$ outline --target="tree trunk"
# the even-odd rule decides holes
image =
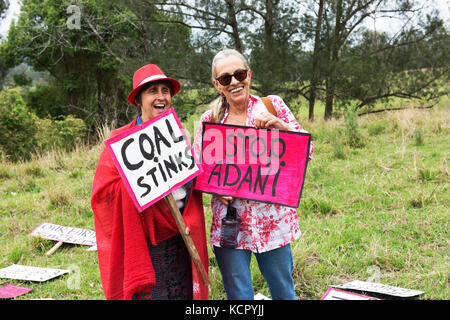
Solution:
[[[272,86],[273,80],[272,73],[274,72],[273,67],[274,56],[273,54],[274,46],[273,29],[274,25],[273,10],[273,0],[266,0],[266,12],[264,20],[264,60],[262,83],[261,91],[265,94],[269,94],[272,90]]]
[[[327,120],[331,118],[333,113],[333,104],[335,92],[336,74],[335,70],[338,61],[340,44],[339,46],[341,31],[341,27],[342,15],[343,11],[342,0],[337,0],[336,3],[335,24],[334,28],[333,37],[331,45],[331,54],[330,61],[329,72],[326,83],[326,101],[325,108],[324,119]]]
[[[331,77],[326,79],[326,96],[325,107],[324,120],[328,120],[332,118],[333,107],[334,89],[333,79]]]
[[[309,121],[314,121],[314,110],[316,95],[316,89],[318,82],[318,69],[319,53],[320,39],[320,35],[322,20],[323,9],[325,0],[319,0],[319,6],[318,15],[315,33],[314,48],[312,60],[313,75],[311,83],[309,98]]]
[[[229,23],[232,28],[233,31],[232,36],[236,50],[242,53],[243,51],[242,43],[239,35],[239,31],[237,19],[236,20],[235,1],[233,0],[226,0],[227,5],[228,9],[228,17]]]

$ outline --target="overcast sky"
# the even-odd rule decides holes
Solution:
[[[0,21],[0,34],[3,38],[6,37],[10,24],[13,18],[17,19],[18,14],[20,10],[19,0],[10,0],[10,7],[5,18]],[[432,7],[438,9],[440,13],[441,18],[444,19],[445,24],[449,29],[450,23],[450,0],[430,0]],[[398,21],[391,19],[384,19],[378,18],[375,22],[376,22],[375,27],[377,31],[388,31],[397,29],[399,25]],[[374,27],[374,20],[368,19],[366,23],[366,27],[372,28]]]

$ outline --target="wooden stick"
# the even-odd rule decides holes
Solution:
[[[181,234],[189,253],[194,264],[199,274],[202,281],[205,286],[209,286],[210,282],[209,278],[206,272],[199,256],[198,252],[195,247],[195,245],[190,235],[186,234],[186,226],[178,207],[177,208],[176,202],[172,194],[170,192],[165,198],[170,208],[178,228]]]
[[[63,241],[59,241],[44,255],[48,256],[52,255],[63,243]]]

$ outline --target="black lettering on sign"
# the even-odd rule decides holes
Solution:
[[[155,144],[157,149],[158,155],[161,155],[161,148],[160,143],[163,142],[169,149],[171,146],[169,142],[162,134],[159,129],[155,126],[154,129]]]
[[[135,164],[131,164],[128,160],[127,156],[126,155],[126,150],[128,147],[134,140],[135,139],[131,138],[130,139],[124,142],[121,149],[121,153],[125,166],[130,170],[135,170],[139,169],[142,165],[143,164],[143,160]]]
[[[165,119],[165,122],[170,135],[171,135],[173,142],[176,143],[183,141],[184,137],[183,135],[179,136],[180,137],[175,137],[174,132],[169,120],[167,119]]]
[[[280,167],[276,173],[275,176],[272,187],[272,196],[275,197],[276,193],[276,188],[280,172],[281,172],[281,167],[284,167],[285,165],[285,161],[281,161],[280,163]]]
[[[245,159],[247,144],[250,139],[256,136],[254,135],[256,134],[247,134],[237,133],[237,136],[241,138],[243,138],[242,155],[243,159]]]
[[[231,134],[227,136],[226,140],[230,146],[232,146],[234,150],[231,154],[227,153],[228,147],[226,147],[225,151],[225,155],[228,157],[232,157],[236,156],[237,152],[236,136],[233,134]]]
[[[179,152],[178,155],[174,154],[175,160],[178,165],[179,170],[181,171],[183,168],[183,166],[187,168],[188,168],[188,165],[184,162],[182,160],[183,156],[182,152]]]
[[[209,185],[213,176],[217,175],[217,186],[220,186],[221,170],[222,165],[221,162],[218,162],[214,167],[212,171],[208,180],[208,183]],[[216,169],[218,168],[218,170]],[[217,170],[217,173],[216,171]]]
[[[142,182],[144,179],[144,177],[140,177],[137,181],[138,186],[142,187],[146,189],[146,193],[145,191],[141,196],[141,198],[145,196],[150,193],[151,189],[150,185],[146,184],[147,183],[142,183]]]
[[[250,166],[248,166],[248,168],[242,180],[237,189],[238,190],[240,190],[241,187],[244,182],[248,182],[249,184],[249,189],[248,187],[249,192],[251,192],[252,182],[252,167]]]
[[[186,158],[190,159],[191,160],[191,164],[190,165],[188,168],[190,171],[193,167],[194,169],[195,164],[195,160],[190,151],[191,150],[188,145],[185,150],[185,154]]]
[[[158,163],[158,166],[164,181],[165,182],[167,182],[167,178],[165,173],[160,163]]]
[[[286,144],[284,140],[280,138],[273,138],[271,142],[271,155],[272,155],[279,159],[283,156],[286,150]],[[282,147],[282,151],[277,154],[274,151],[275,148],[274,147],[276,140]],[[279,148],[278,149],[279,151]]]
[[[225,171],[225,175],[224,179],[223,186],[232,186],[236,185],[239,181],[241,177],[241,171],[239,167],[237,165],[233,164],[227,164],[226,167]],[[235,168],[237,175],[237,176],[236,180],[232,182],[228,182],[228,179],[230,167],[231,167]]]
[[[267,151],[267,147],[266,143],[262,137],[258,137],[252,141],[249,146],[249,151],[252,156],[258,158],[265,154]],[[254,146],[256,142],[257,144],[257,150],[261,149],[259,148],[260,144],[259,145],[258,141],[262,141],[261,142],[264,148],[260,153],[255,153],[254,150]]]
[[[150,169],[146,174],[147,176],[150,175],[151,175],[154,182],[157,188],[159,186],[158,182],[155,176],[155,174],[156,168],[154,167]]]
[[[172,175],[170,170],[175,171],[173,172],[178,173],[177,167],[176,164],[173,159],[172,156],[169,156],[169,161],[165,160],[163,160],[165,167],[170,178],[172,178]]]
[[[146,133],[142,133],[139,137],[139,144],[140,150],[143,156],[148,160],[152,160],[154,157],[154,146],[153,142],[150,138]],[[148,141],[151,150],[149,153],[144,147],[144,142],[147,141]]]
[[[271,170],[269,167],[269,170],[264,180],[264,183],[262,183],[262,177],[261,170],[261,166],[258,166],[257,174],[255,178],[255,182],[254,186],[253,193],[256,193],[257,186],[259,185],[260,192],[263,196],[264,195],[265,187],[267,183],[269,175],[270,175]]]

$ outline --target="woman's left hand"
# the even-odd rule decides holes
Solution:
[[[291,131],[291,129],[284,121],[279,118],[268,112],[264,112],[260,114],[255,118],[255,127],[259,129],[275,129],[282,130]]]

